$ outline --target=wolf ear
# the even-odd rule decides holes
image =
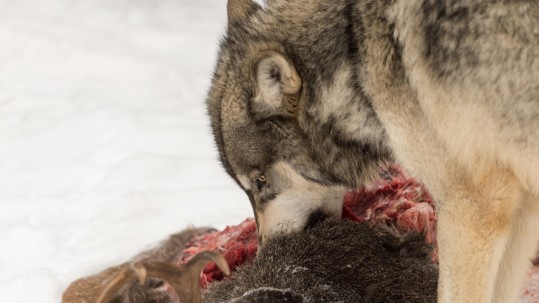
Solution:
[[[276,115],[291,118],[296,117],[298,109],[301,92],[302,81],[294,66],[289,59],[280,53],[275,51],[263,51],[253,61],[251,71],[251,78],[255,85],[256,89],[256,94],[252,106],[253,112],[261,119]]]
[[[240,19],[244,16],[250,11],[260,8],[260,6],[253,0],[228,0],[227,5],[227,9],[228,21],[229,23],[236,20]]]

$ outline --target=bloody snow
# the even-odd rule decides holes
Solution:
[[[376,181],[366,188],[348,192],[344,197],[343,214],[343,219],[361,222],[368,222],[373,225],[382,224],[392,227],[403,233],[414,231],[424,233],[426,242],[434,246],[432,258],[433,262],[437,262],[436,237],[436,215],[433,200],[424,187],[414,179],[409,176],[397,166],[391,166],[382,174],[382,178]],[[256,225],[253,219],[247,219],[238,225],[226,227],[223,231],[218,231],[194,238],[184,251],[182,263],[186,262],[197,253],[204,250],[215,250],[223,254],[232,269],[246,262],[250,262],[255,256],[257,249]],[[539,268],[537,264],[529,274],[526,286],[521,297],[521,302],[530,303],[539,303]],[[204,288],[208,283],[223,279],[223,274],[214,263],[210,263],[203,271],[201,275],[201,284]]]

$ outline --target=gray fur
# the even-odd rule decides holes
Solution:
[[[539,238],[539,69],[539,1],[520,0],[395,0],[333,1],[271,0],[264,10],[253,3],[229,21],[227,32],[222,42],[208,103],[212,126],[223,165],[250,198],[261,233],[269,235],[283,224],[276,218],[286,213],[269,207],[273,201],[285,199],[301,226],[310,213],[301,214],[296,206],[301,202],[323,208],[323,204],[298,197],[293,200],[274,190],[272,199],[262,201],[253,173],[277,176],[275,166],[285,164],[306,180],[320,185],[353,187],[362,186],[376,175],[380,166],[396,160],[424,183],[437,201],[441,276],[439,302],[511,302],[515,300]],[[278,52],[290,61],[300,77],[302,85],[293,115],[283,115],[282,111],[269,112],[253,105],[253,99],[263,87],[252,79],[251,70],[257,56],[266,51]],[[267,177],[266,188],[280,182]],[[289,96],[283,93],[283,107]],[[281,220],[292,226],[288,217]],[[268,227],[268,217],[275,223]]]
[[[362,184],[380,162],[392,158],[383,143],[383,130],[353,71],[348,85],[354,89],[354,94],[348,101],[348,111],[332,114],[322,121],[317,120],[320,101],[317,97],[325,87],[321,83],[331,84],[334,74],[341,65],[353,65],[359,54],[355,45],[349,16],[355,13],[353,5],[344,1],[331,2],[319,1],[311,2],[307,8],[302,1],[279,2],[274,0],[263,14],[252,14],[244,18],[242,23],[230,22],[227,34],[222,43],[209,100],[209,110],[216,139],[224,165],[231,174],[247,173],[256,167],[263,169],[277,159],[286,158],[306,177],[327,184],[339,183],[354,186]],[[301,112],[298,121],[288,119],[282,120],[276,116],[266,120],[255,120],[248,101],[253,96],[255,88],[250,85],[249,70],[251,62],[258,52],[268,48],[275,48],[290,57],[304,80]],[[344,125],[351,123],[360,123],[357,128],[368,127],[380,136],[364,140],[352,140],[361,133],[346,133]],[[350,120],[358,112],[362,113],[363,121]],[[327,19],[331,20],[337,24],[327,24]],[[290,12],[290,16],[279,12]],[[297,15],[302,9],[306,12]]]

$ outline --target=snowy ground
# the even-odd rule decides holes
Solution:
[[[149,245],[189,225],[223,227],[228,224],[236,224],[252,213],[247,199],[220,167],[211,136],[204,103],[220,36],[225,28],[226,0],[0,0],[0,302],[19,303],[28,302],[59,303],[62,292],[71,280],[125,260]]]
[[[221,169],[210,133],[204,103],[217,50],[218,38],[225,28],[225,0],[0,0],[0,302],[59,302],[62,290],[76,277],[91,273],[130,257],[146,246],[190,224],[220,227],[238,222],[251,214],[248,201]]]

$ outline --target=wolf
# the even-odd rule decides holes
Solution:
[[[228,20],[226,34],[222,39],[207,103],[214,136],[224,168],[247,194],[253,208],[261,243],[277,234],[299,230],[326,216],[340,215],[343,192],[369,183],[387,163],[398,162],[427,187],[437,202],[439,258],[438,302],[506,303],[515,301],[539,239],[539,2],[519,0],[269,0],[263,6],[251,0],[229,0],[227,4]]]

